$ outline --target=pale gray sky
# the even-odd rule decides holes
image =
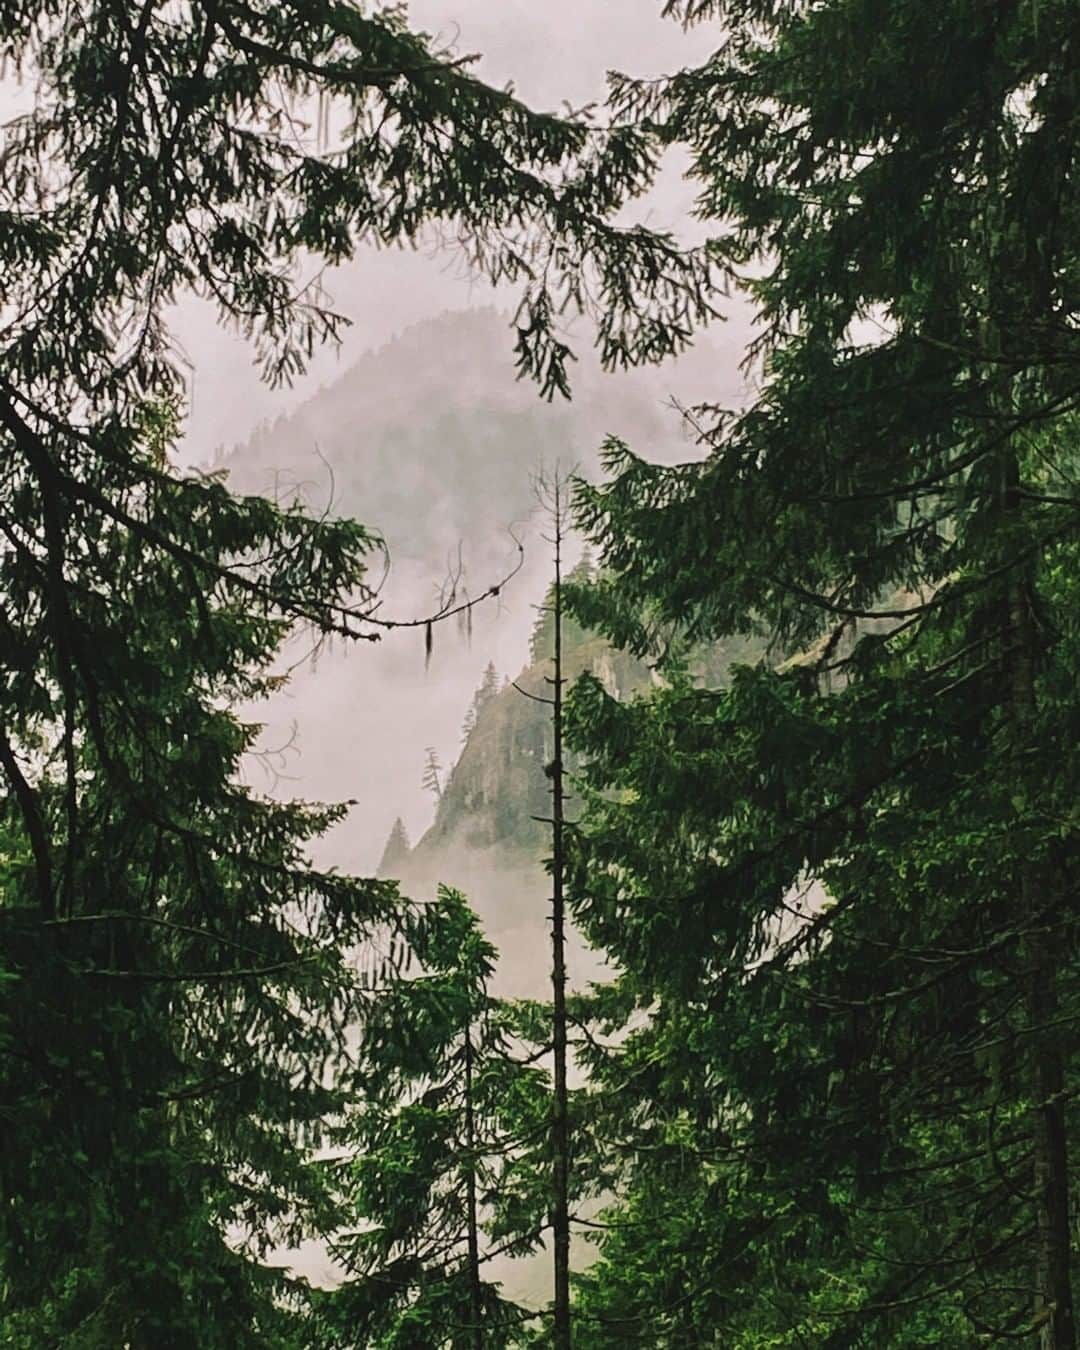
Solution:
[[[491,285],[468,275],[452,257],[431,252],[364,250],[348,265],[327,274],[325,280],[337,308],[353,321],[340,349],[318,353],[306,377],[292,389],[271,391],[261,385],[247,343],[218,329],[211,308],[189,301],[179,306],[175,329],[194,366],[187,452],[193,459],[204,462],[217,445],[243,440],[258,420],[291,409],[350,366],[360,354],[428,315],[493,301]],[[615,69],[648,77],[703,59],[715,35],[711,28],[684,32],[678,24],[661,18],[661,0],[415,0],[409,7],[413,25],[455,44],[462,53],[481,53],[476,73],[497,86],[512,80],[519,95],[536,108],[555,110],[566,100],[577,106],[603,97],[607,70]],[[694,189],[671,172],[638,213],[653,226],[676,228],[685,223]],[[509,305],[514,296],[508,291],[500,297]]]

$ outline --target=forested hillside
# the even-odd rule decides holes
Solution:
[[[489,666],[463,716],[461,753],[442,778],[436,798],[434,822],[407,856],[410,869],[424,868],[431,878],[438,876],[451,850],[483,851],[496,861],[534,862],[549,847],[550,833],[541,819],[548,812],[548,784],[543,770],[552,758],[551,718],[536,698],[544,696],[549,661],[546,624],[535,625],[531,645],[533,660],[512,679]],[[586,671],[596,675],[616,697],[640,691],[650,683],[650,670],[641,662],[612,648],[601,638],[574,625],[565,638],[564,663],[570,679]]]
[[[739,393],[738,337],[706,344],[676,371],[644,370],[609,379],[586,357],[575,380],[573,401],[541,402],[532,385],[515,378],[511,315],[490,308],[447,313],[409,329],[366,356],[290,414],[256,429],[246,444],[218,450],[217,461],[238,490],[276,494],[286,501],[299,489],[315,507],[377,523],[397,563],[423,563],[438,581],[464,548],[469,581],[478,588],[508,553],[507,529],[525,535],[535,504],[530,475],[557,460],[591,475],[598,471],[600,444],[608,433],[629,436],[661,457],[692,453],[692,440],[667,405],[674,396],[688,402],[715,388],[716,368],[733,398]]]

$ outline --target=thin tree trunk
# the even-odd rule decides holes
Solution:
[[[1029,1082],[1032,1099],[1033,1190],[1035,1229],[1035,1320],[1040,1350],[1076,1350],[1077,1343],[1070,1271],[1069,1177],[1062,1045],[1053,1028],[1058,1008],[1058,968],[1057,939],[1051,925],[1057,909],[1049,903],[1040,871],[1032,862],[1022,862],[1019,879],[1021,907],[1028,932],[1024,945],[1027,1019],[1030,1030]],[[1011,699],[1017,781],[1027,781],[1036,708],[1035,663],[1036,630],[1025,576],[1013,574],[1008,593]],[[1007,529],[1006,548],[1014,549],[1022,533],[1019,465],[1012,454],[1005,464],[1004,503],[1007,522],[1017,521],[1017,527]]]
[[[479,1251],[479,1233],[476,1188],[476,1146],[473,1095],[473,1060],[472,1029],[471,1024],[466,1028],[465,1053],[465,1140],[466,1152],[467,1249],[470,1317],[474,1350],[483,1350],[482,1308]]]
[[[552,926],[552,951],[554,1090],[552,1133],[553,1156],[554,1350],[569,1350],[571,1339],[569,1276],[569,1151],[567,1072],[566,970],[565,961],[563,746],[561,556],[562,530],[560,484],[557,476],[554,487],[555,547],[553,720],[552,815],[553,844],[552,865],[553,889]]]
[[[1040,898],[1025,877],[1023,900],[1026,913],[1037,929],[1029,936],[1026,955],[1029,967],[1028,1018],[1035,1031],[1032,1038],[1031,1088],[1033,1097],[1033,1171],[1036,1232],[1036,1285],[1035,1312],[1039,1327],[1039,1350],[1075,1350],[1077,1344],[1070,1267],[1068,1145],[1065,1110],[1063,1057],[1054,1030],[1047,1030],[1057,1015],[1057,960],[1054,938],[1044,919],[1036,918]]]

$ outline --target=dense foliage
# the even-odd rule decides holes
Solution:
[[[760,395],[742,415],[697,410],[705,460],[660,470],[611,445],[611,483],[579,493],[579,516],[614,576],[575,597],[577,613],[666,668],[667,687],[650,700],[619,707],[594,680],[577,689],[574,727],[594,799],[577,838],[577,915],[626,972],[595,1010],[610,1031],[638,1009],[636,1029],[593,1068],[623,1160],[623,1194],[582,1295],[585,1307],[618,1323],[601,1345],[974,1345],[1006,1339],[1074,1347],[1073,1250],[1077,835],[1076,730],[1077,392],[1077,64],[1073,5],[688,5],[687,20],[717,20],[724,34],[708,64],[657,85],[618,84],[616,102],[690,149],[704,217],[717,222],[726,257],[762,316]],[[757,633],[771,640],[773,659],[739,670],[728,691],[694,684],[680,663],[681,644]]]
[[[337,813],[259,800],[240,780],[256,734],[230,710],[272,688],[271,663],[285,635],[299,624],[313,636],[373,637],[377,622],[364,567],[378,539],[360,526],[230,493],[219,478],[180,474],[171,462],[185,369],[167,328],[170,303],[194,292],[250,339],[268,380],[289,380],[341,323],[312,277],[364,244],[406,243],[443,224],[479,270],[520,283],[519,360],[550,391],[564,385],[567,348],[552,336],[552,312],[565,302],[599,313],[609,361],[678,348],[689,315],[706,312],[705,263],[659,235],[611,228],[605,218],[651,170],[655,137],[595,130],[585,117],[541,115],[471,77],[466,64],[407,27],[400,11],[336,3],[17,3],[0,5],[0,54],[28,106],[5,125],[0,167],[0,441],[0,626],[5,660],[0,692],[4,968],[0,1313],[5,1343],[148,1347],[276,1344],[293,1293],[264,1259],[271,1245],[336,1222],[307,1153],[337,1109],[346,1027],[359,1011],[353,953],[373,925],[393,923],[392,887],[314,873],[304,847]],[[670,283],[653,311],[627,307],[631,281],[662,276]]]
[[[136,523],[129,529],[103,520],[84,499],[55,502],[76,567],[37,541],[31,524],[11,525],[3,568],[8,649],[3,759],[11,790],[4,804],[2,943],[11,978],[3,984],[3,1018],[9,1040],[3,1068],[3,1338],[7,1344],[235,1346],[275,1343],[286,1280],[260,1263],[269,1245],[321,1229],[327,1196],[303,1158],[341,1099],[329,1074],[344,1050],[343,1029],[358,1011],[355,977],[343,957],[394,911],[391,883],[355,882],[312,870],[303,849],[340,811],[259,800],[237,777],[258,732],[229,709],[274,685],[269,666],[290,620],[249,597],[287,582],[291,568],[320,597],[362,591],[368,536],[355,525],[320,525],[257,500],[234,501],[214,482],[187,487],[137,457],[130,470],[110,469],[109,505]],[[183,547],[218,576],[195,600],[190,566],[175,555]],[[143,530],[180,544],[152,551],[144,545]]]
[[[538,1248],[547,1226],[549,1093],[546,1074],[535,1064],[547,1043],[542,1009],[498,999],[489,990],[496,954],[461,894],[442,887],[435,902],[412,911],[402,930],[412,961],[367,1005],[354,1072],[354,1098],[336,1135],[340,1161],[331,1165],[346,1208],[361,1225],[337,1236],[332,1249],[349,1276],[327,1303],[321,1322],[330,1344],[350,1347],[509,1346],[522,1343],[533,1314],[502,1298],[489,1273],[494,1258],[526,1255]],[[540,1032],[539,1049],[529,1040]]]
[[[577,1277],[572,1342],[579,1346],[867,1347],[1021,1343],[1075,1350],[1078,680],[1080,53],[1074,1],[684,0],[672,16],[717,27],[714,55],[666,80],[612,79],[609,127],[586,112],[540,116],[408,27],[402,12],[334,0],[36,3],[0,3],[0,55],[26,79],[33,106],[6,125],[0,164],[0,774],[0,1340],[17,1347],[429,1346],[543,1342],[548,1326],[512,1308],[480,1273],[482,1255],[528,1252],[553,1228],[559,1288],[570,1223],[597,1236],[598,1262]],[[166,324],[169,304],[195,292],[250,338],[268,380],[289,380],[342,322],[307,275],[367,244],[413,243],[442,230],[480,272],[519,284],[518,363],[546,394],[567,390],[568,349],[554,326],[566,309],[589,313],[607,366],[678,353],[730,284],[757,306],[756,395],[744,411],[694,410],[705,458],[659,469],[612,441],[605,485],[579,487],[576,515],[599,559],[567,587],[583,675],[569,706],[583,815],[570,832],[572,912],[618,977],[561,1007],[562,824],[555,826],[555,1012],[503,1005],[488,990],[494,956],[460,895],[412,908],[390,884],[314,870],[305,848],[340,812],[259,798],[242,780],[259,732],[235,711],[275,688],[274,661],[289,633],[371,640],[385,626],[367,572],[377,535],[174,468],[183,372]],[[670,237],[611,223],[673,145],[687,154],[712,242],[685,254]],[[317,1296],[275,1266],[272,1248],[330,1235],[348,1276],[339,1292]],[[656,667],[655,688],[623,701],[596,662],[595,630]],[[553,1096],[529,1057],[554,1027],[558,1078],[569,1031],[589,1087]],[[508,698],[491,671],[477,697],[465,752]],[[550,779],[562,815],[561,684],[555,683]],[[533,657],[563,634],[545,615]],[[559,1344],[572,1340],[565,1306],[552,1321]]]

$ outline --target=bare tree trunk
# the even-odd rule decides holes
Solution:
[[[472,1023],[466,1028],[465,1053],[465,1144],[467,1152],[466,1169],[467,1241],[470,1319],[474,1350],[483,1350],[483,1338],[479,1246],[479,1236],[475,1170],[476,1164],[476,1146],[473,1095],[473,1062]]]
[[[1031,1087],[1033,1098],[1033,1171],[1036,1236],[1036,1279],[1035,1312],[1039,1328],[1039,1350],[1074,1350],[1077,1344],[1070,1270],[1069,1181],[1063,1057],[1052,1025],[1057,1013],[1057,960],[1053,936],[1044,918],[1038,917],[1040,896],[1033,893],[1029,878],[1025,878],[1023,900],[1026,912],[1035,929],[1028,938],[1026,954],[1029,984],[1027,1003],[1028,1020],[1033,1029],[1032,1042]]]
[[[554,486],[555,566],[554,605],[552,819],[553,841],[552,866],[553,890],[552,913],[552,953],[554,1086],[552,1133],[553,1158],[554,1350],[568,1350],[571,1345],[571,1327],[569,1277],[569,1146],[567,1068],[566,970],[565,961],[563,733],[562,618],[561,574],[562,518],[560,483],[557,475]]]

